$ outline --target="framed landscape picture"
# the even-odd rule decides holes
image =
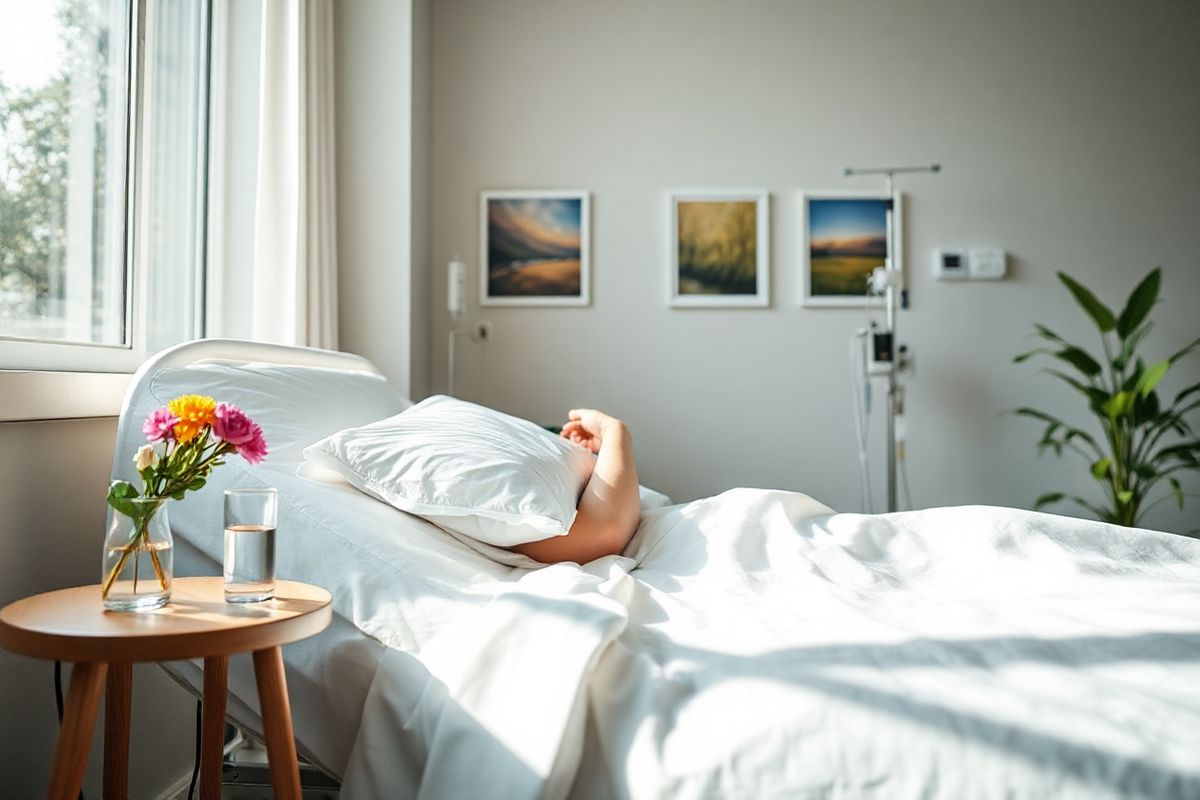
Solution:
[[[768,193],[764,191],[674,191],[669,194],[669,304],[673,307],[766,307],[769,303],[769,220]]]
[[[856,192],[802,192],[799,196],[802,268],[804,280],[803,306],[863,307],[881,304],[883,298],[866,295],[868,278],[874,269],[885,264],[888,254],[886,219],[888,197],[886,193]],[[903,273],[901,237],[901,201],[898,193],[894,199],[894,267]]]
[[[582,191],[491,191],[481,193],[480,220],[481,264],[480,303],[485,306],[512,305],[547,305],[586,306],[590,301],[589,194]]]

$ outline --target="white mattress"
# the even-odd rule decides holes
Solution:
[[[324,585],[334,593],[335,625],[324,635],[284,649],[297,738],[302,751],[345,780],[342,797],[888,797],[1200,797],[1200,763],[1193,752],[1200,725],[1200,541],[1011,509],[971,507],[879,516],[836,514],[801,494],[745,490],[648,513],[626,556],[532,570],[497,563],[431,526],[344,487],[297,477],[298,448],[334,430],[395,413],[403,403],[381,380],[283,367],[168,369],[147,386],[137,414],[178,393],[200,389],[241,405],[263,424],[274,453],[261,468],[232,462],[205,490],[170,508],[181,547],[180,575],[197,568],[216,574],[221,545],[221,489],[234,485],[274,485],[280,489],[279,576]],[[234,716],[254,727],[255,691],[243,664],[230,666]],[[176,674],[199,686],[194,667],[175,666]]]

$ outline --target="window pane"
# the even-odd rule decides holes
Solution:
[[[0,109],[0,336],[118,345],[127,343],[125,245],[129,3],[125,0],[60,0],[56,2],[0,1]]]

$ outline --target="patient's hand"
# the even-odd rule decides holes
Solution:
[[[624,424],[619,420],[596,409],[571,409],[568,414],[569,421],[564,424],[560,435],[585,448],[598,455],[602,443],[606,436],[612,436],[624,431]]]

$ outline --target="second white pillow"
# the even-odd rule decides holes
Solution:
[[[446,396],[433,396],[395,416],[356,428],[344,429],[304,449],[305,459],[313,465],[338,472],[357,488],[404,511],[422,516],[437,524],[492,545],[506,547],[566,534],[575,518],[577,501],[595,466],[592,454],[528,421]]]

